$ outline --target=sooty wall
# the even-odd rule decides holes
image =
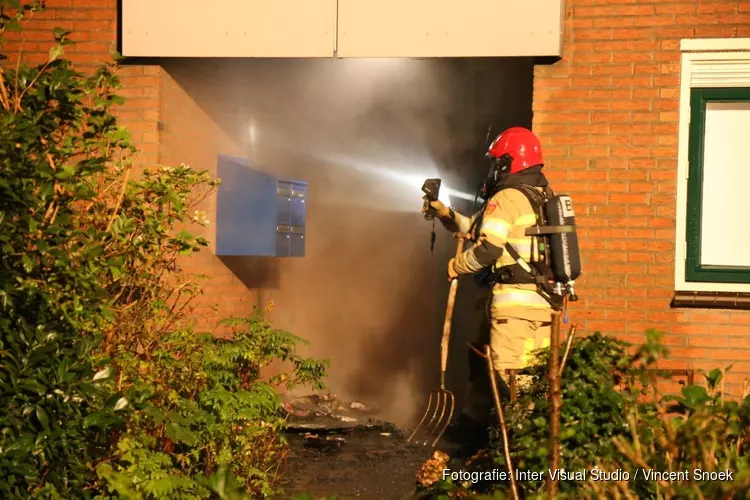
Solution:
[[[248,313],[252,307],[274,300],[273,323],[311,341],[304,353],[331,359],[329,386],[333,393],[381,407],[384,417],[403,424],[420,411],[426,392],[438,383],[439,340],[448,288],[445,278],[446,264],[455,243],[439,226],[434,258],[429,253],[430,224],[421,217],[420,185],[425,177],[441,176],[446,186],[473,195],[486,170],[482,157],[489,125],[493,134],[508,126],[531,124],[532,62],[526,59],[438,60],[170,60],[163,63],[167,74],[162,83],[161,161],[166,164],[185,163],[215,172],[218,153],[248,158],[257,168],[279,176],[309,182],[306,256],[300,259],[218,258],[209,252],[190,261],[195,270],[210,275],[201,309],[195,311],[207,328],[220,317]],[[475,306],[476,291],[471,280],[461,280],[448,382],[460,398],[466,371],[466,338],[476,332],[480,311]],[[469,212],[474,202],[453,196],[454,204]],[[215,197],[204,205],[215,226]],[[218,312],[208,306],[219,303]]]

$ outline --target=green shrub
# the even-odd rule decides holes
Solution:
[[[121,372],[133,384],[126,393],[134,408],[126,432],[121,436],[114,459],[116,466],[106,461],[97,470],[112,492],[136,498],[207,498],[211,492],[205,487],[204,476],[214,474],[222,468],[231,472],[231,479],[256,498],[277,493],[273,486],[285,453],[285,442],[279,432],[285,423],[278,411],[280,402],[272,383],[283,382],[289,387],[308,382],[318,387],[324,372],[322,363],[302,358],[294,354],[295,345],[302,340],[288,333],[271,328],[259,312],[245,320],[233,320],[234,331],[233,340],[219,339],[210,335],[199,335],[190,329],[178,330],[163,338],[149,355],[120,359]],[[277,359],[290,361],[294,367],[291,373],[278,375],[268,383],[260,379],[260,368]]]
[[[112,396],[103,361],[95,356],[103,332],[113,317],[113,310],[100,280],[101,272],[110,265],[106,254],[97,251],[106,235],[97,228],[79,225],[81,207],[97,197],[96,177],[107,168],[99,150],[105,142],[113,148],[127,148],[123,134],[109,114],[109,107],[118,100],[111,92],[116,80],[107,66],[88,79],[74,72],[66,60],[59,58],[66,35],[58,31],[59,44],[52,50],[50,61],[38,67],[0,68],[0,496],[4,498],[56,495],[68,498],[82,493],[91,479],[91,463],[107,452],[107,427],[121,420],[114,410],[120,398]],[[5,17],[0,28],[4,32],[33,8],[29,7],[11,18]]]
[[[609,470],[639,471],[638,479],[633,473],[630,481],[610,485],[610,494],[616,491],[624,497],[651,498],[747,498],[750,494],[750,463],[747,458],[748,446],[750,439],[750,398],[745,394],[741,400],[725,400],[720,388],[724,373],[716,369],[705,375],[706,386],[688,386],[683,388],[679,396],[668,396],[654,406],[659,418],[645,418],[634,408],[630,408],[627,415],[631,431],[630,435],[617,438],[615,444],[619,452],[603,465]],[[660,479],[646,478],[646,471],[682,473],[680,477]],[[596,497],[602,493],[602,484],[591,482],[586,486],[590,497]],[[710,474],[730,472],[732,476],[714,476]]]
[[[572,477],[559,483],[559,498],[601,498],[605,497],[634,498],[726,498],[745,497],[750,491],[750,470],[746,455],[750,438],[750,397],[744,397],[741,401],[725,400],[718,387],[723,373],[717,369],[705,375],[706,386],[685,386],[679,396],[670,395],[658,397],[658,382],[664,374],[655,369],[656,362],[669,354],[659,343],[660,333],[650,330],[646,342],[631,355],[627,343],[597,334],[573,342],[563,374],[563,400],[560,429],[560,468],[568,472],[587,471],[585,481]],[[517,401],[506,408],[514,470],[545,472],[544,479],[548,478],[549,460],[549,421],[547,365],[549,350],[542,350],[534,365],[526,370],[534,379]],[[469,496],[479,498],[510,498],[509,483],[499,481],[483,481],[473,484],[455,484],[448,481],[438,483],[426,491],[425,495],[432,498]],[[482,472],[494,469],[507,470],[499,430],[493,429],[492,447],[466,463],[464,470]],[[545,481],[516,481],[524,498],[546,498]],[[712,472],[727,470],[733,472],[733,481],[692,481],[694,469]],[[688,471],[682,478],[676,476],[670,481],[645,480],[644,470],[663,472]],[[595,480],[619,471],[630,473],[628,481]]]
[[[89,77],[74,71],[64,56],[68,33],[55,29],[56,43],[47,62],[32,68],[20,63],[13,69],[1,67],[0,196],[0,496],[11,499],[32,496],[68,498],[121,496],[127,498],[239,498],[271,495],[285,450],[276,384],[322,386],[327,362],[303,358],[295,353],[301,339],[271,327],[260,312],[225,322],[234,335],[224,340],[196,331],[189,320],[193,301],[201,292],[201,278],[184,272],[179,263],[208,244],[188,229],[208,223],[199,206],[219,182],[187,166],[135,170],[131,160],[136,151],[111,111],[123,101],[117,94],[116,64],[106,64]],[[25,16],[40,9],[37,4],[1,0],[0,30],[17,29]],[[260,369],[276,360],[288,361],[291,371],[264,382]]]

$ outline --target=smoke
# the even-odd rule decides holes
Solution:
[[[287,329],[312,342],[305,354],[332,359],[328,385],[336,394],[381,407],[384,417],[402,424],[421,410],[422,399],[439,379],[439,340],[447,292],[445,265],[455,248],[449,234],[439,237],[433,258],[428,250],[431,227],[421,215],[421,186],[426,178],[443,178],[442,201],[469,211],[475,195],[469,194],[485,174],[482,158],[488,124],[498,127],[530,124],[532,64],[525,60],[377,60],[185,60],[164,62],[167,76],[162,87],[162,162],[185,162],[201,168],[214,168],[218,153],[247,157],[259,168],[278,177],[308,181],[306,256],[300,259],[273,259],[233,266],[214,258],[208,265],[212,280],[205,295],[220,298],[220,316],[249,309],[260,298],[273,300],[276,306],[271,319],[276,327]],[[481,312],[458,303],[450,375],[457,396],[464,376],[465,340]],[[231,285],[213,285],[229,273]]]

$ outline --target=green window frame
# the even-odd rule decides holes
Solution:
[[[687,243],[685,280],[689,282],[738,283],[750,283],[750,267],[706,265],[701,264],[702,206],[703,199],[704,159],[704,148],[706,113],[708,103],[750,102],[750,88],[692,88],[690,96],[690,114],[688,166],[687,218],[686,231]]]

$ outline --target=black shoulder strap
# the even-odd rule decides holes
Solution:
[[[505,189],[515,189],[525,195],[529,202],[536,217],[536,227],[540,226],[540,224],[544,224],[542,207],[546,200],[545,193],[542,193],[532,186],[523,184],[513,186],[509,186]],[[520,255],[516,248],[510,242],[506,242],[505,248],[508,253],[525,273],[534,277],[537,284],[543,283],[547,273],[545,269],[540,269],[539,263],[533,262],[527,263]],[[532,235],[527,235],[533,237]]]

